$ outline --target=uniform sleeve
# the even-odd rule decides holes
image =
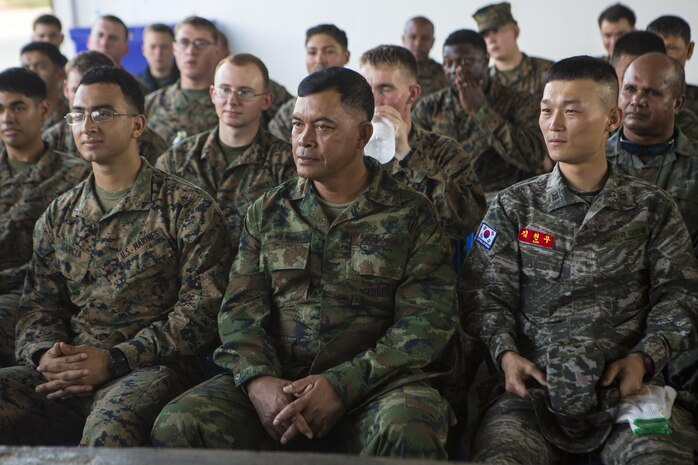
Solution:
[[[455,277],[451,263],[449,242],[437,221],[433,207],[429,206],[429,214],[418,218],[419,225],[414,234],[414,240],[407,251],[408,259],[403,275],[404,279],[397,289],[395,296],[394,323],[378,341],[374,347],[357,355],[352,359],[326,370],[323,375],[332,385],[349,410],[356,406],[372,392],[385,383],[399,376],[418,373],[439,357],[455,331],[456,300]]]
[[[459,141],[465,146],[471,146],[474,139],[478,146],[491,147],[500,157],[519,169],[530,173],[534,173],[539,171],[547,155],[547,150],[538,123],[538,108],[530,98],[512,103],[508,106],[513,109],[509,115],[504,115],[495,110],[489,103],[485,103],[472,119],[473,132],[468,131],[468,140]]]
[[[482,189],[473,172],[472,156],[464,151],[455,141],[447,138],[439,138],[426,156],[421,157],[427,165],[423,172],[411,173],[418,175],[424,175],[426,179],[423,183],[416,179],[411,179],[410,184],[429,198],[437,209],[439,216],[449,238],[456,240],[464,239],[472,232],[482,219],[486,209],[486,202]],[[406,164],[409,158],[405,158],[400,164]],[[404,170],[408,176],[411,170]]]
[[[173,174],[177,174],[176,169],[176,164],[174,163],[175,157],[175,148],[171,148],[158,157],[154,166],[158,169]]]
[[[416,104],[411,112],[411,116],[413,123],[426,130],[430,131],[432,130],[431,111],[431,99],[428,97],[422,97]]]
[[[216,317],[221,301],[226,282],[226,274],[232,258],[231,246],[224,224],[221,213],[210,198],[202,197],[180,213],[182,221],[178,226],[177,243],[179,251],[179,279],[180,285],[177,301],[163,320],[154,322],[140,331],[131,339],[115,346],[124,352],[132,368],[149,366],[176,361],[179,357],[197,355],[205,347],[215,340]]]
[[[292,119],[292,114],[295,106],[295,102],[285,102],[276,113],[270,122],[268,128],[269,132],[278,139],[289,142],[291,138],[292,127],[291,123]]]
[[[501,196],[497,196],[493,202],[485,217],[461,272],[460,287],[460,299],[462,323],[468,334],[478,338],[489,348],[492,358],[497,364],[502,353],[506,351],[517,351],[516,322],[516,313],[519,308],[519,290],[520,272],[516,225],[508,216],[501,202]],[[487,241],[493,234],[494,238],[491,242]]]
[[[667,197],[667,205],[660,206],[657,210],[658,220],[649,240],[650,282],[650,302],[651,308],[647,316],[644,336],[631,352],[639,351],[648,354],[655,362],[655,369],[658,373],[672,357],[683,351],[696,347],[698,343],[696,332],[698,301],[698,274],[689,235],[675,203]]]
[[[236,385],[244,385],[253,378],[265,375],[277,377],[281,376],[281,365],[272,341],[265,329],[270,316],[270,292],[265,273],[260,268],[260,244],[257,238],[256,224],[253,218],[257,217],[260,199],[248,211],[240,241],[238,253],[230,271],[230,277],[224,300],[218,317],[219,333],[223,345],[214,353],[214,359],[217,364],[233,372]]]
[[[60,270],[55,256],[53,227],[51,215],[51,206],[40,218],[34,228],[34,250],[27,274],[22,298],[19,307],[16,328],[16,355],[18,360],[23,360],[28,366],[34,366],[34,356],[38,351],[50,349],[55,342],[70,342],[70,319],[75,310],[70,300],[66,281]]]
[[[25,278],[28,268],[28,263],[25,263],[19,266],[0,270],[0,293],[7,293],[21,288]]]

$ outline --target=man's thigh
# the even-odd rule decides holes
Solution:
[[[690,447],[698,447],[698,433],[691,413],[682,407],[675,404],[672,410],[672,416],[669,422],[672,434],[668,436],[657,434],[652,434],[640,436],[633,434],[628,423],[616,424],[601,452],[602,461],[606,465],[618,465],[622,464],[635,465],[675,465],[692,464],[696,457]]]
[[[13,366],[17,365],[15,357],[15,329],[17,317],[17,312],[21,295],[20,291],[16,291],[0,295],[0,367]]]
[[[376,399],[341,421],[331,436],[336,439],[343,452],[365,455],[380,456],[395,456],[417,458],[446,458],[445,444],[449,426],[455,419],[448,403],[437,390],[423,383],[415,383],[397,388]]]
[[[236,386],[231,373],[223,373],[191,389],[172,401],[162,410],[155,423],[151,436],[153,445],[160,447],[194,447],[273,450],[282,448],[268,434],[262,425],[255,409],[248,397]]]
[[[149,436],[154,421],[161,410],[170,400],[183,392],[184,388],[179,376],[174,370],[164,366],[157,366],[137,369],[125,376],[98,389],[94,396],[91,410],[87,418],[82,436],[81,446],[144,446],[150,444]]]
[[[473,440],[471,461],[482,462],[540,465],[559,463],[561,454],[551,445],[544,438],[540,431],[531,400],[527,398],[523,399],[506,394],[494,402],[483,415]]]
[[[85,399],[74,398],[65,400],[48,400],[45,394],[35,393],[35,387],[45,382],[45,377],[33,369],[23,365],[0,369],[0,439],[0,443],[7,445],[73,445],[79,442],[85,418],[87,402]]]

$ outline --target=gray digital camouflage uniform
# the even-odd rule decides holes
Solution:
[[[459,142],[465,151],[473,154],[475,171],[481,185],[489,200],[500,190],[533,175],[541,170],[547,153],[538,124],[540,108],[539,102],[530,94],[510,89],[490,80],[489,86],[485,90],[486,102],[474,117],[469,117],[461,107],[456,92],[450,87],[422,98],[413,109],[412,114],[413,121],[422,128],[454,139]]]
[[[37,163],[13,175],[8,160],[8,155],[4,146],[0,145],[0,366],[15,365],[15,326],[20,293],[32,253],[32,234],[34,225],[51,201],[77,184],[88,175],[90,168],[86,162],[69,157],[55,151],[51,145],[47,144],[45,153],[40,157]]]
[[[510,87],[516,90],[530,93],[537,99],[542,98],[543,90],[545,86],[545,74],[553,62],[546,59],[535,57],[530,57],[522,52],[522,61],[515,69],[510,72],[504,73],[500,71],[494,66],[489,68],[489,73],[491,78],[499,83]]]
[[[217,127],[212,130],[187,139],[173,147],[159,159],[156,167],[176,175],[207,191],[217,202],[222,212],[230,234],[232,246],[236,249],[239,242],[246,212],[253,201],[266,191],[297,175],[290,144],[274,138],[261,127],[252,145],[228,166],[219,144],[219,131]]]
[[[445,75],[442,64],[441,64],[430,58],[429,58],[427,62],[418,64],[418,69],[417,82],[421,88],[421,93],[420,98],[449,86],[449,83]]]
[[[616,173],[611,165],[606,184],[589,206],[584,199],[567,188],[557,165],[551,174],[524,181],[498,195],[485,217],[463,271],[463,305],[467,330],[476,335],[487,345],[495,364],[506,350],[518,352],[545,371],[547,349],[553,341],[573,337],[592,337],[604,353],[607,364],[632,352],[644,352],[654,360],[657,383],[663,368],[673,356],[696,345],[695,310],[698,306],[698,272],[688,233],[675,204],[667,193],[643,181]],[[540,434],[530,400],[504,395],[487,410],[474,441],[473,460],[536,465],[559,463],[559,451],[548,444]],[[616,424],[600,454],[604,464],[691,464],[692,452],[659,435],[633,436],[627,424]],[[672,426],[676,432],[696,434],[684,410],[675,405],[672,415]]]
[[[695,140],[698,140],[698,115],[689,109],[684,107],[676,114],[675,121],[675,126],[677,127],[688,137]]]
[[[191,101],[181,89],[181,79],[176,82],[147,95],[145,101],[145,114],[148,126],[163,138],[168,146],[172,144],[179,132],[184,132],[186,138],[210,130],[218,124],[218,117],[213,103],[208,93]]]
[[[393,159],[388,169],[394,178],[406,184],[426,196],[435,206],[447,235],[454,240],[465,239],[478,225],[486,209],[484,194],[474,175],[471,154],[465,152],[455,140],[419,128],[414,124],[408,139],[411,150],[403,160]]]
[[[75,144],[71,128],[64,120],[59,122],[42,132],[42,138],[54,146],[57,150],[75,157],[82,158]],[[168,149],[168,145],[163,138],[147,125],[137,142],[139,154],[145,158],[151,164],[155,164],[158,157]]]
[[[211,198],[201,190],[173,176],[154,169],[144,162],[133,186],[113,209],[104,215],[94,193],[94,175],[52,203],[37,224],[34,235],[34,252],[19,310],[17,329],[17,357],[26,365],[0,370],[0,441],[4,444],[49,444],[81,441],[81,445],[130,446],[148,445],[151,425],[162,406],[193,383],[200,381],[200,351],[216,339],[216,315],[219,308],[231,258],[229,241],[220,212]],[[93,396],[51,401],[33,390],[43,377],[33,369],[40,355],[57,341],[120,349],[127,357],[132,373],[97,388]]]
[[[284,103],[276,113],[272,120],[268,123],[269,132],[279,139],[289,142],[291,142],[292,124],[292,117],[296,102],[296,98],[294,97]]]
[[[433,206],[421,195],[391,178],[373,159],[365,159],[372,176],[368,189],[330,224],[319,203],[311,181],[301,178],[287,182],[259,198],[250,208],[219,319],[219,329],[223,345],[215,353],[216,362],[230,371],[197,387],[170,403],[159,417],[153,431],[154,445],[241,448],[278,448],[261,427],[257,414],[240,388],[255,377],[266,375],[292,380],[320,373],[332,384],[349,412],[333,430],[341,451],[371,455],[399,455],[409,457],[447,457],[443,446],[452,414],[446,400],[426,380],[439,374],[427,368],[445,348],[456,327],[454,278],[450,260],[449,243],[436,218]]]

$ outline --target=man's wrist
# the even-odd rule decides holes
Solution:
[[[107,370],[112,379],[121,378],[132,371],[127,358],[123,351],[117,348],[111,348],[109,351],[109,358],[107,368]]]
[[[655,370],[655,364],[653,359],[647,353],[643,352],[635,352],[642,357],[644,372],[643,381],[648,381],[654,376]]]

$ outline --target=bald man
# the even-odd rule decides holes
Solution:
[[[434,24],[427,18],[422,16],[418,16],[410,19],[406,22],[403,33],[402,40],[403,46],[408,49],[414,56],[417,61],[418,67],[417,83],[421,86],[421,95],[427,95],[448,86],[448,81],[445,75],[442,65],[429,57],[430,50],[432,49],[435,40],[434,33]]]

